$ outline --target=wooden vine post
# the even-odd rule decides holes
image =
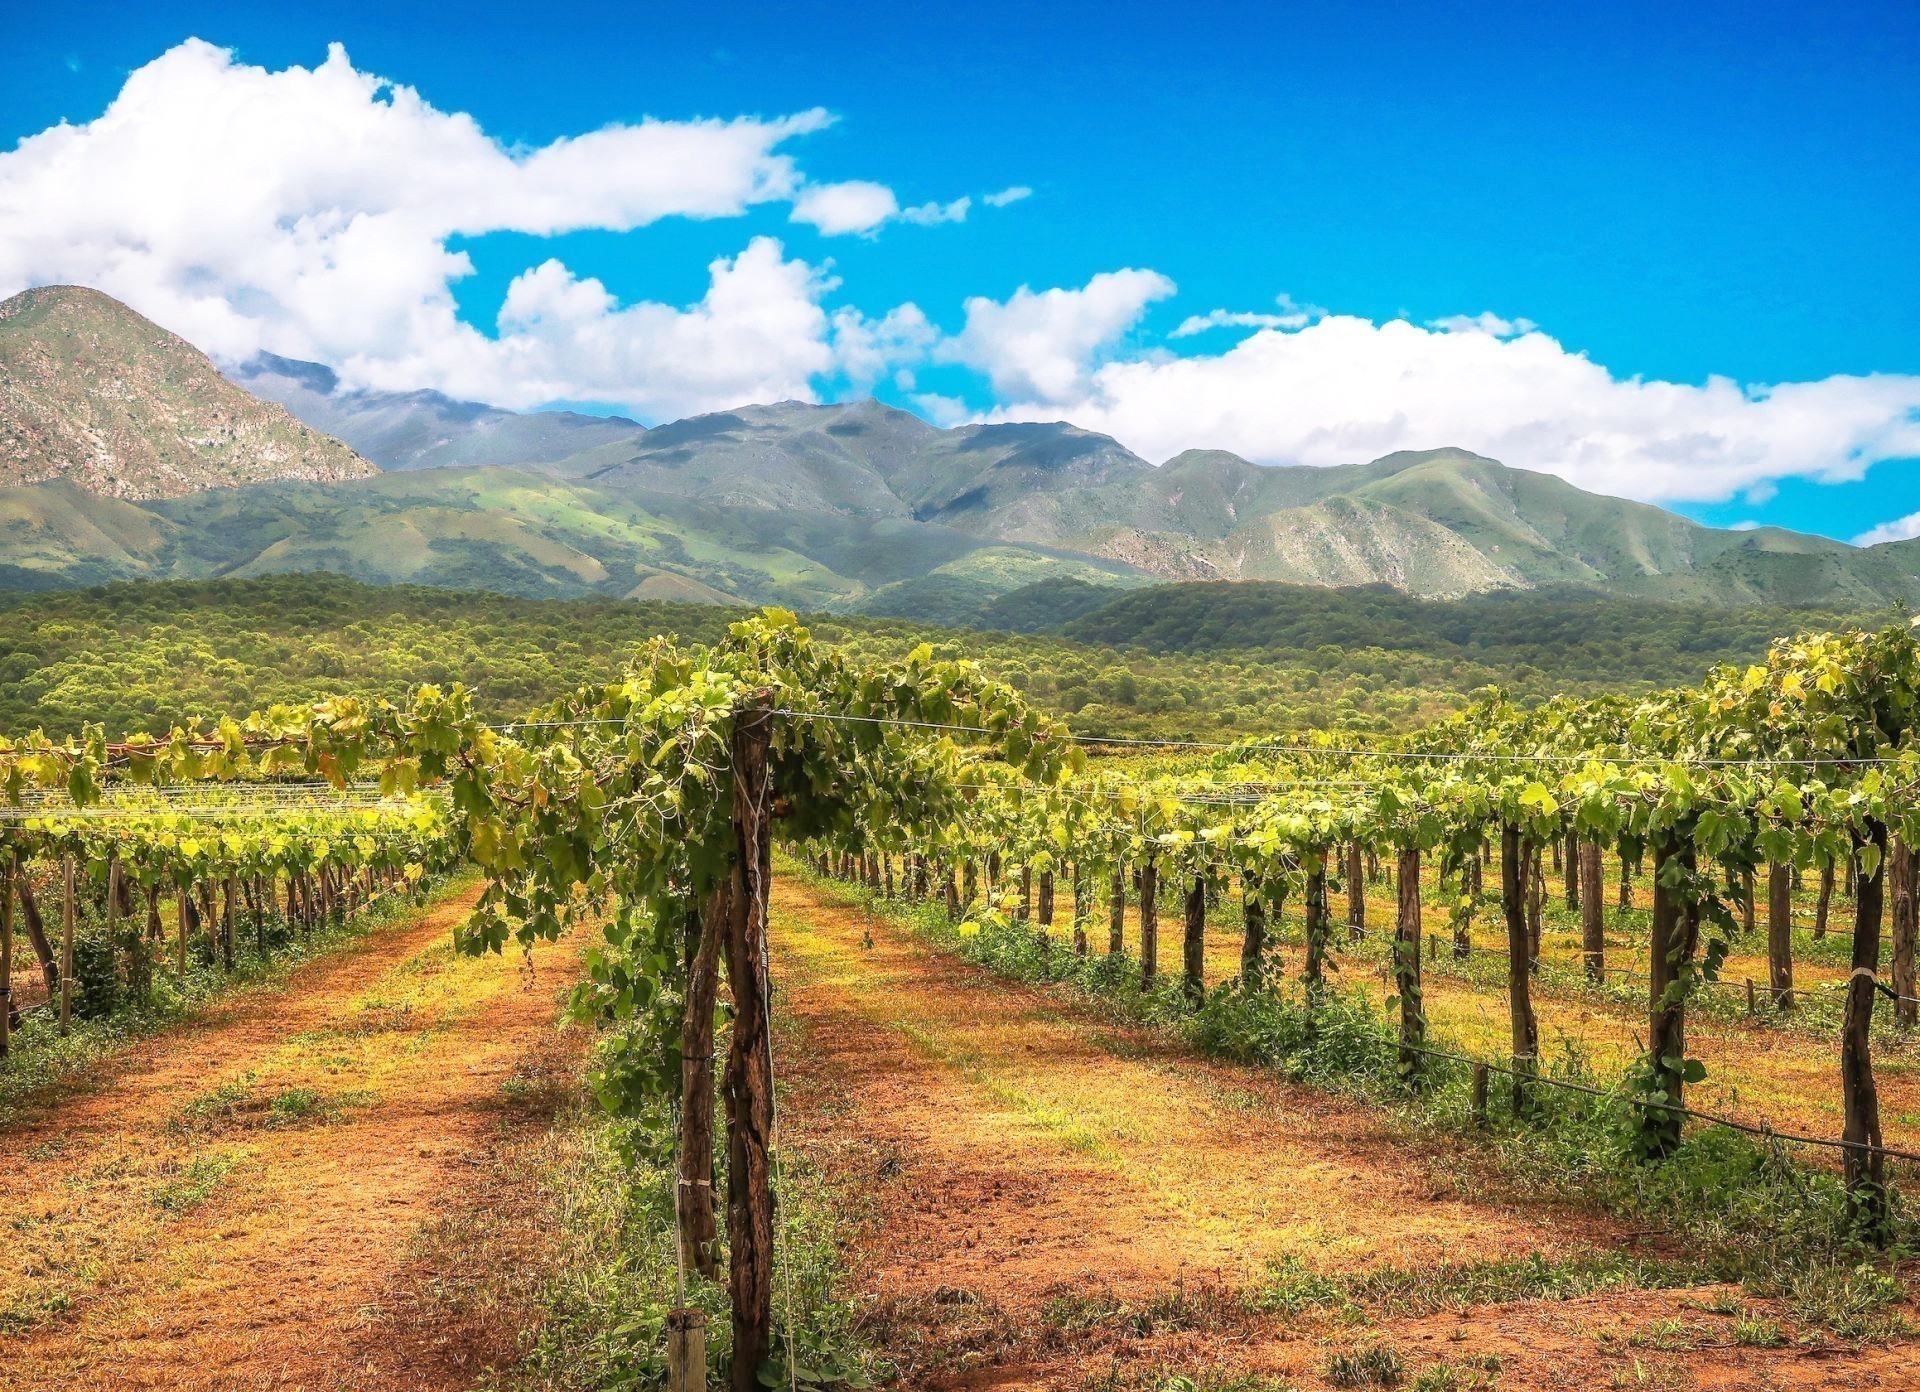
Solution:
[[[1205,1000],[1204,963],[1206,915],[1206,882],[1203,876],[1194,875],[1186,893],[1183,947],[1183,988],[1185,997],[1190,1005],[1197,1007]]]
[[[1768,903],[1767,920],[1769,983],[1774,1008],[1781,1013],[1791,1012],[1794,1006],[1792,943],[1792,876],[1790,864],[1775,861],[1768,864]]]
[[[64,1037],[70,1032],[74,964],[75,894],[75,869],[72,855],[62,858],[63,891],[59,1010],[59,1034]]]
[[[1263,897],[1263,886],[1251,876],[1242,876],[1243,928],[1241,954],[1241,981],[1244,988],[1255,991],[1263,986],[1266,927],[1266,908]]]
[[[1394,947],[1394,959],[1400,1016],[1399,1051],[1399,1070],[1402,1081],[1413,1085],[1421,1077],[1422,1051],[1426,1040],[1421,975],[1421,941],[1420,852],[1412,847],[1402,847],[1398,853],[1396,874],[1397,906]]]
[[[1365,887],[1362,875],[1362,846],[1357,838],[1348,843],[1345,876],[1349,934],[1357,942],[1365,936]]]
[[[1874,1240],[1884,1242],[1890,1230],[1890,1206],[1885,1181],[1880,1112],[1871,1054],[1870,1030],[1878,982],[1887,840],[1886,825],[1870,819],[1864,834],[1854,833],[1856,908],[1851,957],[1852,972],[1847,986],[1841,1044],[1845,1148],[1844,1173],[1851,1211],[1859,1228]],[[1873,861],[1869,873],[1862,860]]]
[[[1530,993],[1531,944],[1526,905],[1526,863],[1522,853],[1522,839],[1517,824],[1503,823],[1501,829],[1502,906],[1507,934],[1510,1019],[1511,1063],[1514,1072],[1513,1105],[1516,1116],[1531,1112],[1532,1098],[1528,1080],[1537,1073],[1538,1025]]]
[[[1140,978],[1143,991],[1151,990],[1156,980],[1158,949],[1157,918],[1157,869],[1153,855],[1148,854],[1140,869],[1139,906],[1140,928]]]
[[[1311,1002],[1317,1002],[1324,989],[1325,979],[1325,959],[1328,943],[1327,873],[1326,864],[1329,847],[1314,847],[1308,852],[1309,863],[1306,881],[1304,913],[1305,958],[1303,968],[1303,984]]]
[[[732,767],[731,810],[733,861],[728,882],[725,956],[736,1011],[724,1084],[728,1121],[728,1219],[733,1334],[731,1376],[732,1392],[758,1392],[759,1370],[771,1347],[774,1246],[774,1199],[770,1163],[774,1121],[767,927],[771,871],[771,785],[768,759],[773,703],[764,696],[737,709],[731,741]]]
[[[1572,843],[1577,849],[1579,889],[1577,897],[1582,929],[1583,962],[1587,979],[1597,984],[1604,980],[1605,968],[1604,894],[1602,886],[1602,846],[1596,842],[1582,840]]]
[[[1076,858],[1072,868],[1071,890],[1072,902],[1072,944],[1076,956],[1084,958],[1089,955],[1089,944],[1086,929],[1086,910],[1087,906],[1084,861]],[[952,880],[949,874],[948,882],[949,898],[952,894]]]
[[[683,1306],[669,1311],[665,1324],[668,1346],[668,1373],[667,1392],[705,1392],[707,1387],[706,1368],[707,1315],[696,1307]]]
[[[1686,1076],[1686,991],[1683,976],[1691,965],[1699,935],[1699,907],[1692,887],[1697,865],[1692,839],[1665,833],[1654,840],[1654,885],[1649,948],[1649,1003],[1648,1064],[1654,1099],[1665,1105],[1645,1110],[1641,1130],[1649,1157],[1669,1157],[1680,1145],[1683,1118],[1676,1109],[1684,1106]],[[1678,861],[1682,886],[1670,886],[1669,862]]]
[[[1124,936],[1126,893],[1126,873],[1123,866],[1116,862],[1111,876],[1109,907],[1109,941],[1108,952],[1110,956],[1119,956],[1124,950]]]
[[[19,872],[17,853],[9,851],[0,867],[0,1058],[9,1053],[12,1022],[13,927],[14,879]]]

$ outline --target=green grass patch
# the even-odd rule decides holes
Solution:
[[[677,1294],[671,1129],[665,1106],[638,1117],[613,1119],[580,1103],[566,1111],[533,1162],[532,1187],[548,1196],[556,1238],[538,1296],[539,1321],[526,1333],[521,1363],[482,1384],[495,1392],[568,1392],[659,1387],[665,1383],[665,1318],[682,1298]],[[777,1332],[773,1356],[759,1373],[764,1386],[814,1389],[871,1387],[888,1375],[888,1366],[858,1335],[854,1307],[840,1295],[842,1217],[824,1180],[799,1154],[782,1156],[774,1289]],[[708,1316],[709,1386],[724,1388],[730,1365],[730,1317],[726,1286],[689,1274],[683,1299]]]
[[[167,1178],[155,1187],[151,1195],[152,1204],[161,1211],[177,1216],[192,1212],[212,1197],[236,1167],[242,1157],[241,1153],[229,1151],[207,1151],[196,1155],[183,1166],[169,1166]]]

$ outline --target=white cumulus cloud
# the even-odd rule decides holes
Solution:
[[[815,226],[823,235],[857,234],[871,237],[887,224],[896,221],[925,226],[964,222],[974,202],[970,196],[962,196],[946,203],[931,202],[902,208],[894,191],[882,184],[858,180],[806,186],[796,196],[790,220]]]
[[[1044,402],[1084,398],[1090,387],[1089,373],[1096,359],[1135,324],[1148,305],[1175,293],[1173,281],[1152,270],[1126,269],[1095,275],[1083,288],[1035,291],[1023,286],[1004,302],[978,296],[965,301],[965,324],[959,334],[942,345],[942,355],[983,372],[1002,399],[1028,397]]]
[[[931,202],[906,209],[901,215],[903,220],[922,225],[964,222],[973,202],[970,196],[963,196],[943,204]]]
[[[889,187],[869,181],[854,180],[835,183],[811,185],[801,190],[794,203],[790,220],[813,225],[826,236],[870,232],[899,215],[900,209],[896,195]]]
[[[1171,284],[1147,271],[1096,277],[1083,290],[1020,291],[1006,302],[968,301],[963,358],[988,375],[1004,404],[979,418],[1001,420],[1066,419],[1113,436],[1151,458],[1165,458],[1191,447],[1221,448],[1261,462],[1332,465],[1363,461],[1398,450],[1460,446],[1520,467],[1555,473],[1584,488],[1651,501],[1718,500],[1784,477],[1856,480],[1873,461],[1920,455],[1920,376],[1836,376],[1816,381],[1744,385],[1719,376],[1697,385],[1619,376],[1525,322],[1485,315],[1444,321],[1437,327],[1328,314],[1300,326],[1264,325],[1221,352],[1181,357],[1155,351],[1105,352]],[[1228,320],[1223,311],[1187,321],[1191,332]]]
[[[1920,511],[1881,524],[1861,534],[1853,539],[1855,545],[1868,546],[1920,537]]]
[[[713,264],[705,297],[688,306],[619,302],[605,286],[551,259],[516,278],[499,309],[497,338],[461,320],[451,286],[473,268],[453,239],[509,230],[545,237],[585,229],[625,231],[670,217],[723,218],[781,200],[824,231],[863,231],[899,213],[892,191],[877,183],[809,184],[786,147],[831,122],[822,109],[776,117],[621,123],[526,149],[496,141],[468,114],[438,110],[413,89],[357,69],[337,44],[317,67],[270,71],[191,39],[132,73],[104,114],[84,124],[59,124],[0,154],[0,297],[35,284],[75,282],[105,290],[226,361],[263,349],[333,364],[355,385],[440,388],[521,407],[555,399],[608,400],[644,415],[675,415],[772,395],[811,396],[813,378],[839,371],[835,345],[844,341],[864,365],[874,337],[900,339],[899,327],[869,330],[857,312],[832,323],[820,302],[835,282],[765,238]]]
[[[1510,320],[1489,311],[1476,315],[1457,314],[1427,321],[1427,327],[1450,333],[1481,333],[1497,338],[1515,337],[1535,331],[1539,326],[1529,319],[1517,317]]]
[[[1294,329],[1302,327],[1325,314],[1326,310],[1318,306],[1297,304],[1289,294],[1283,293],[1276,298],[1279,312],[1258,312],[1234,311],[1218,308],[1201,315],[1192,315],[1183,320],[1168,336],[1172,339],[1191,337],[1219,328],[1271,328]]]

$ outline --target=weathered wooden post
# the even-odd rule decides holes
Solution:
[[[1243,986],[1249,989],[1259,989],[1263,984],[1265,943],[1266,937],[1266,914],[1262,884],[1251,876],[1242,876],[1243,917],[1243,937],[1241,953],[1241,979]]]
[[[1792,878],[1790,865],[1773,861],[1768,867],[1768,947],[1770,992],[1774,1008],[1781,1013],[1790,1012],[1794,1007],[1792,944]]]
[[[1399,850],[1396,874],[1397,910],[1394,958],[1400,1017],[1399,1046],[1399,1069],[1402,1080],[1413,1085],[1420,1077],[1425,1034],[1421,973],[1421,937],[1420,852],[1416,849],[1404,846]]]
[[[1843,1139],[1849,1143],[1844,1153],[1844,1174],[1850,1207],[1858,1226],[1875,1241],[1884,1242],[1890,1226],[1890,1203],[1885,1181],[1883,1141],[1877,1092],[1871,1054],[1871,1020],[1877,991],[1887,843],[1886,825],[1873,820],[1864,837],[1855,834],[1854,871],[1856,906],[1851,958],[1852,971],[1846,993],[1841,1048],[1844,1113]],[[1870,853],[1871,871],[1859,863],[1863,851]]]
[[[1596,842],[1579,841],[1575,843],[1579,865],[1579,884],[1578,905],[1581,917],[1583,958],[1587,979],[1597,985],[1604,980],[1605,964],[1605,938],[1602,881],[1602,847]]]
[[[1362,846],[1358,838],[1348,843],[1345,874],[1349,932],[1352,940],[1359,940],[1365,936],[1365,885],[1362,876]]]
[[[1204,961],[1206,906],[1206,885],[1204,877],[1197,875],[1191,880],[1186,896],[1183,950],[1183,986],[1185,996],[1190,1006],[1199,1006],[1205,1000]]]
[[[729,1187],[728,1219],[733,1338],[731,1376],[732,1392],[759,1392],[759,1371],[771,1345],[774,1244],[774,1200],[770,1164],[773,1112],[767,925],[771,870],[769,745],[772,701],[764,699],[737,709],[732,737],[732,819],[733,860],[730,872],[725,956],[736,1009],[724,1086],[728,1116]]]
[[[69,1033],[72,1007],[72,990],[74,967],[75,889],[75,869],[73,857],[69,854],[62,859],[63,881],[63,913],[60,976],[59,1015],[59,1034],[65,1036]]]
[[[1153,855],[1148,854],[1140,868],[1139,906],[1140,928],[1140,971],[1141,989],[1145,991],[1153,988],[1157,975],[1157,869]]]
[[[704,1392],[707,1386],[706,1367],[707,1316],[703,1310],[691,1307],[680,1307],[668,1312],[666,1323],[668,1362],[667,1392]]]
[[[1514,1072],[1513,1104],[1516,1115],[1530,1113],[1532,1102],[1528,1080],[1537,1072],[1538,1026],[1530,995],[1531,942],[1526,903],[1526,867],[1519,827],[1504,823],[1501,828],[1502,904],[1508,942],[1511,1061]]]
[[[9,851],[0,866],[0,1058],[9,1052],[12,1023],[13,921],[14,879],[18,872],[18,855]]]

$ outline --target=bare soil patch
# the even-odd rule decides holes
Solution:
[[[299,967],[280,988],[245,992],[198,1021],[143,1042],[102,1063],[78,1096],[62,1096],[0,1137],[0,1383],[12,1388],[460,1388],[514,1355],[518,1321],[504,1318],[496,1281],[484,1301],[465,1307],[448,1284],[482,1286],[477,1274],[448,1268],[447,1250],[422,1237],[454,1215],[495,1210],[498,1252],[532,1240],[518,1228],[511,1197],[489,1189],[495,1157],[551,1122],[556,1079],[574,1076],[578,1045],[555,1030],[559,991],[571,982],[575,945],[545,946],[530,959],[466,959],[451,951],[451,933],[477,892],[466,884],[358,947]]]
[[[774,922],[778,1008],[797,1027],[782,1034],[782,1116],[787,1141],[825,1169],[854,1212],[853,1286],[908,1388],[1158,1388],[1175,1373],[1206,1389],[1351,1386],[1349,1360],[1386,1347],[1399,1359],[1403,1386],[1442,1364],[1452,1371],[1427,1386],[1824,1388],[1920,1386],[1905,1348],[1753,1347],[1754,1340],[1795,1334],[1780,1309],[1723,1287],[1612,1291],[1562,1300],[1533,1297],[1470,1306],[1448,1297],[1449,1273],[1474,1264],[1601,1261],[1615,1251],[1648,1252],[1649,1241],[1593,1214],[1502,1202],[1498,1183],[1463,1186],[1447,1140],[1409,1139],[1384,1114],[1248,1068],[1200,1059],[1149,1033],[1113,1025],[1057,993],[1000,981],[791,878],[777,883]],[[1273,1292],[1307,1291],[1369,1272],[1397,1272],[1414,1293],[1403,1301],[1340,1311],[1324,1300],[1291,1310]]]

